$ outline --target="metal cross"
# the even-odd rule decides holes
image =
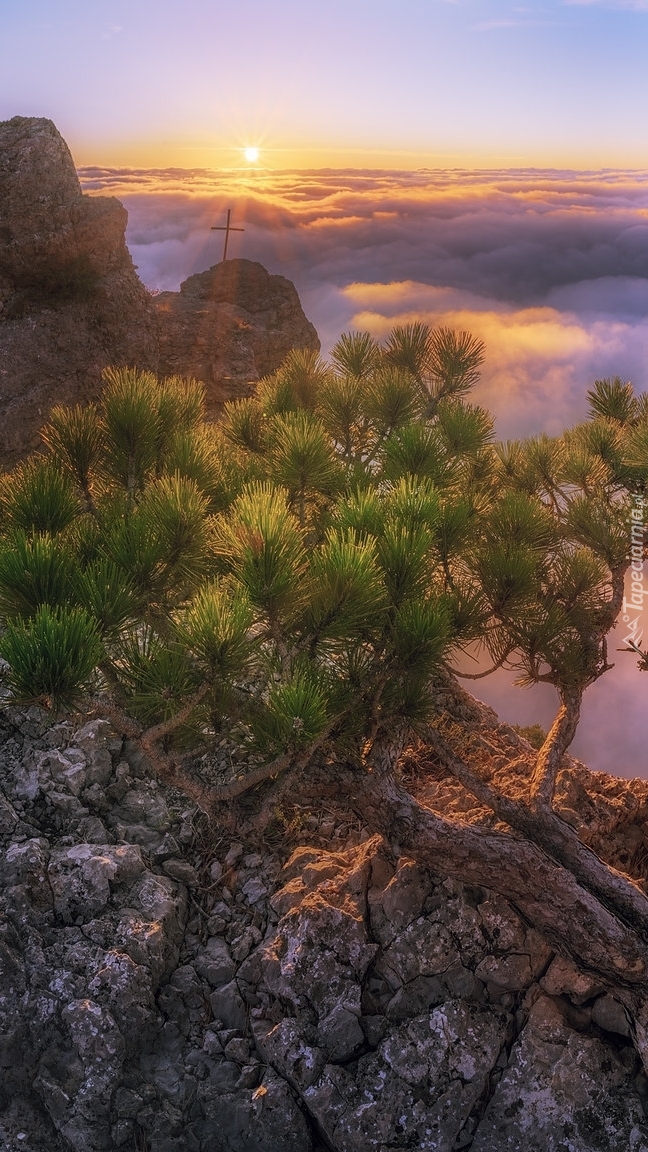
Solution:
[[[246,229],[231,226],[230,222],[231,214],[231,209],[227,209],[227,222],[225,226],[212,226],[211,230],[221,230],[225,232],[224,248],[222,261],[225,262],[227,258],[227,254],[229,235],[231,231],[237,231],[242,232]]]

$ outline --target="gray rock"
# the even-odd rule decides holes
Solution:
[[[211,1091],[211,1079],[205,1083],[205,1091],[202,1097],[204,1120],[195,1126],[201,1137],[205,1149],[221,1152],[311,1152],[313,1145],[304,1117],[289,1088],[272,1069],[268,1069],[259,1086],[215,1096]]]
[[[199,975],[206,979],[212,987],[217,988],[230,983],[233,979],[236,971],[236,965],[226,941],[219,937],[210,937],[205,946],[199,951],[194,959],[194,966]]]
[[[478,1128],[471,1148],[473,1152],[544,1152],[566,1148],[571,1152],[606,1152],[613,1149],[648,1152],[648,1129],[628,1071],[612,1050],[594,1038],[583,1035],[568,1028],[556,1004],[547,997],[540,997],[532,1007],[527,1024],[512,1052],[509,1064]]]
[[[265,1021],[258,1021],[253,1024],[253,1031],[257,1048],[267,1063],[278,1069],[292,1086],[302,1091],[314,1083],[319,1077],[326,1063],[326,1053],[324,1049],[309,1043],[295,1019],[285,1019],[273,1027],[269,1027]]]
[[[343,1004],[336,1004],[332,1010],[319,1021],[317,1032],[320,1046],[327,1051],[329,1059],[334,1062],[339,1062],[347,1060],[363,1046],[365,1039],[364,1033],[360,1025],[357,1012],[352,1011]]]
[[[209,998],[214,1018],[221,1021],[228,1028],[244,1031],[247,1025],[247,1009],[234,980],[213,992]]]
[[[404,930],[384,952],[376,968],[394,988],[407,983],[421,976],[433,976],[444,972],[452,966],[460,963],[459,953],[450,934],[443,924],[420,917],[407,926]]]
[[[36,768],[40,780],[48,775],[60,786],[64,787],[77,797],[82,793],[87,781],[86,762],[82,752],[78,749],[71,748],[64,753],[56,749],[45,753],[38,757]]]
[[[504,957],[486,957],[476,968],[475,975],[481,980],[487,983],[496,993],[505,992],[518,992],[525,989],[532,983],[533,975],[529,956],[512,954]]]
[[[282,276],[271,275],[259,263],[241,259],[229,259],[189,278],[181,284],[180,292],[164,292],[153,298],[159,324],[159,372],[164,375],[187,375],[203,381],[207,387],[207,410],[210,418],[217,414],[217,405],[224,400],[252,394],[254,382],[276,369],[291,349],[299,347],[319,351],[317,332],[304,316],[294,284]]]
[[[87,764],[87,781],[89,785],[95,784],[104,785],[108,783],[111,777],[113,765],[112,758],[117,749],[121,747],[121,740],[117,738],[110,723],[100,718],[87,723],[75,732],[73,738],[73,745],[84,753]]]
[[[403,857],[398,863],[396,872],[383,889],[374,889],[370,893],[371,920],[373,933],[383,946],[389,945],[398,934],[420,916],[430,887],[429,881],[412,860]],[[377,879],[375,867],[372,879]]]
[[[144,825],[156,831],[161,832],[167,831],[170,825],[170,814],[166,803],[160,792],[156,789],[151,789],[142,784],[136,788],[128,790],[117,805],[113,807],[109,823],[113,824],[120,823],[127,825]]]
[[[258,878],[253,877],[244,884],[242,888],[243,894],[250,904],[256,904],[266,896],[268,892],[268,888]]]
[[[111,886],[129,884],[146,870],[139,848],[129,845],[111,845],[79,844],[69,848],[52,850],[48,870],[48,876],[54,899],[55,909],[66,923],[89,919],[105,908],[111,896]]]
[[[166,874],[190,887],[197,887],[199,884],[199,877],[194,867],[187,861],[175,858],[168,858],[162,864],[162,869]]]
[[[567,995],[574,1004],[579,1005],[603,991],[603,987],[596,981],[586,974],[579,971],[571,961],[559,956],[555,956],[545,975],[540,981],[540,985],[549,996]]]
[[[597,999],[592,1008],[592,1021],[605,1031],[625,1037],[632,1035],[626,1012],[622,1004],[612,996],[608,994]]]
[[[393,1031],[380,1045],[377,1051],[343,1067],[328,1064],[319,1079],[304,1092],[304,1099],[326,1137],[341,1152],[364,1152],[371,1148],[409,1147],[426,1152],[449,1151],[487,1084],[489,1073],[498,1057],[506,1032],[506,1018],[488,1009],[449,1002]]]

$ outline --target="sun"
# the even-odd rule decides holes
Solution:
[[[244,148],[244,156],[246,161],[250,163],[256,163],[259,158],[259,148],[252,146]]]

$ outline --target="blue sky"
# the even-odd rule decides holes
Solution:
[[[506,0],[279,0],[242,0],[236,5],[210,0],[112,0],[111,4],[79,0],[0,0],[0,116],[47,115],[58,124],[79,163],[198,166],[216,167],[240,163],[242,146],[253,143],[261,147],[261,162],[270,167],[341,165],[383,167],[518,165],[589,167],[648,165],[648,139],[644,126],[648,103],[648,0],[517,4]]]

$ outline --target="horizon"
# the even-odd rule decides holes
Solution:
[[[193,0],[181,13],[172,0],[113,0],[88,7],[80,0],[32,0],[29,6],[16,5],[0,15],[1,116],[46,114],[55,121],[80,164],[196,167],[229,166],[251,148],[259,149],[258,163],[272,167],[317,169],[353,166],[409,169],[421,167],[643,168],[648,162],[642,115],[648,93],[645,59],[648,40],[648,0],[549,0],[528,6],[508,0],[400,0],[332,0],[325,6],[280,0],[269,10],[262,0],[248,0],[243,10],[232,11],[205,0]]]

